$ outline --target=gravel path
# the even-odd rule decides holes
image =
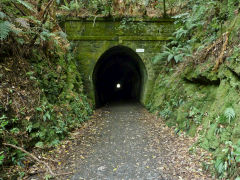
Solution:
[[[144,119],[143,108],[139,104],[130,103],[126,104],[115,104],[108,108],[106,107],[102,109],[104,113],[102,118],[105,122],[105,125],[100,134],[101,140],[92,146],[92,151],[84,161],[77,165],[77,173],[71,178],[72,180],[87,179],[136,179],[173,179],[162,174],[164,174],[156,161],[161,154],[149,151],[149,140],[147,133],[149,130],[148,126],[141,120]]]
[[[71,174],[59,176],[55,179],[66,180],[127,180],[153,180],[173,180],[178,179],[193,180],[212,179],[210,173],[202,172],[202,163],[208,165],[211,161],[211,155],[207,152],[201,149],[191,146],[196,142],[197,138],[192,138],[187,136],[183,132],[176,134],[174,129],[167,127],[163,121],[147,111],[144,107],[137,103],[117,103],[97,110],[90,120],[82,124],[80,128],[74,131],[69,138],[56,148],[50,151],[45,155],[45,159],[51,164],[52,170],[58,174],[67,173]],[[33,176],[29,178],[31,180],[42,179],[43,174],[33,173],[42,168],[39,164],[36,164],[28,170],[34,174],[39,174],[33,178]]]

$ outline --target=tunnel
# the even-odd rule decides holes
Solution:
[[[96,64],[93,73],[93,80],[95,96],[95,101],[96,107],[100,107],[106,104],[114,102],[123,101],[139,101],[140,103],[142,97],[144,93],[144,85],[147,78],[147,74],[145,66],[138,54],[131,49],[127,47],[123,46],[115,46],[106,51],[99,59]]]

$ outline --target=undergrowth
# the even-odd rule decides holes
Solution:
[[[53,5],[55,1],[42,1],[38,3],[20,0],[15,1],[9,0],[3,0],[0,4],[0,104],[0,178],[23,177],[25,173],[17,172],[11,173],[10,166],[15,165],[21,167],[27,167],[26,154],[9,146],[5,146],[5,144],[12,144],[31,152],[34,149],[43,150],[57,146],[72,130],[81,126],[81,123],[88,119],[92,112],[92,108],[88,100],[83,91],[82,81],[77,62],[73,56],[73,50],[66,38],[66,34],[62,31],[53,15],[55,9]]]
[[[239,108],[239,76],[240,72],[239,65],[239,43],[238,39],[240,30],[240,17],[239,13],[240,7],[239,1],[235,0],[225,1],[204,1],[200,0],[194,1],[189,0],[188,5],[182,12],[174,17],[176,20],[176,30],[173,36],[166,45],[165,51],[153,58],[153,62],[162,66],[162,70],[158,76],[152,95],[148,104],[148,109],[153,112],[157,113],[165,120],[168,125],[176,127],[176,132],[186,131],[189,135],[198,137],[196,144],[212,153],[212,164],[208,164],[205,168],[216,179],[240,179],[239,146],[240,135],[239,122],[240,113]]]
[[[28,150],[50,148],[59,144],[61,140],[65,138],[71,130],[80,126],[92,112],[91,106],[83,91],[81,76],[77,62],[73,59],[74,50],[66,39],[66,35],[59,26],[56,19],[56,15],[73,16],[92,16],[96,17],[101,16],[144,16],[157,17],[165,15],[174,15],[177,30],[166,46],[164,51],[154,58],[154,63],[166,62],[163,66],[162,70],[157,79],[148,107],[151,111],[156,112],[171,126],[176,126],[177,132],[185,131],[193,136],[198,135],[197,145],[213,153],[213,162],[208,169],[214,178],[227,179],[240,179],[240,146],[239,142],[240,136],[239,119],[240,115],[239,104],[240,100],[239,95],[240,89],[239,46],[240,25],[239,6],[239,0],[213,0],[209,1],[199,0],[167,0],[167,12],[163,12],[163,1],[124,1],[116,0],[112,1],[104,0],[81,1],[77,0],[42,0],[38,1],[28,0],[1,0],[0,6],[0,137],[1,145],[5,143],[13,144]],[[0,146],[0,169],[1,175],[7,177],[6,168],[13,164],[23,167],[29,165],[24,162],[26,155],[20,151],[7,146]],[[21,178],[25,175],[20,172],[16,175]]]

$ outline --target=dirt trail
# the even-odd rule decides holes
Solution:
[[[173,130],[167,127],[162,121],[151,114],[138,103],[118,103],[98,110],[93,118],[84,125],[83,128],[73,133],[72,140],[66,142],[56,150],[55,154],[60,161],[59,167],[54,170],[59,173],[64,172],[75,172],[71,175],[58,177],[58,179],[69,179],[73,180],[88,179],[107,179],[105,180],[122,179],[126,180],[133,179],[163,179],[211,179],[209,175],[204,174],[201,169],[201,161],[206,157],[206,153],[198,149],[197,153],[189,154],[189,148],[196,141],[188,137],[176,135]]]

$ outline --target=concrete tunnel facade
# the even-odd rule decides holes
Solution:
[[[92,104],[99,107],[108,102],[121,99],[135,99],[144,105],[148,105],[157,76],[160,71],[160,66],[153,63],[154,57],[162,51],[164,46],[174,29],[173,20],[168,18],[158,19],[145,18],[143,19],[134,18],[127,22],[128,28],[123,28],[121,18],[108,18],[100,17],[96,19],[92,18],[67,18],[63,24],[63,28],[67,34],[68,41],[71,41],[78,67],[81,74],[84,90]],[[121,89],[116,89],[116,84],[121,84]]]

